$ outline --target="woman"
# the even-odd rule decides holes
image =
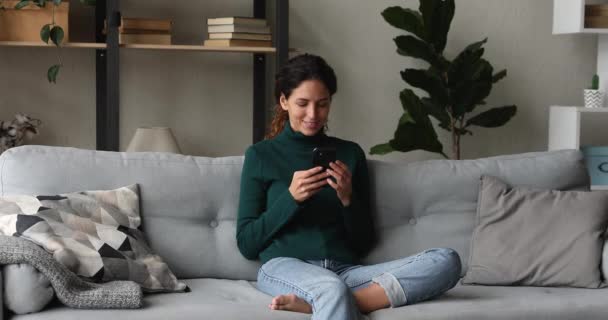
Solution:
[[[275,96],[277,104],[270,132],[267,139],[251,146],[246,150],[242,175],[237,228],[237,239],[239,250],[248,259],[261,259],[263,264],[258,273],[258,289],[274,297],[269,305],[270,309],[313,313],[313,319],[358,319],[361,314],[384,308],[411,304],[437,296],[453,287],[458,282],[461,266],[458,254],[450,249],[431,249],[413,256],[376,265],[362,266],[360,261],[374,245],[374,231],[370,211],[368,173],[365,153],[356,143],[325,135],[332,96],[337,92],[337,81],[333,70],[321,57],[305,54],[290,59],[276,76]],[[312,149],[319,146],[331,146],[336,148],[336,159],[325,172],[321,167],[312,167]]]

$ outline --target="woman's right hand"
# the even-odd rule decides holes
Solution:
[[[289,190],[296,202],[302,202],[309,198],[318,192],[323,186],[327,184],[327,178],[330,174],[325,171],[322,171],[323,167],[319,166],[308,170],[294,172],[291,184]]]

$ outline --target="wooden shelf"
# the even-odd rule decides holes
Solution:
[[[608,34],[608,29],[604,28],[583,28],[582,31],[582,33],[599,34]]]
[[[167,50],[190,51],[203,51],[226,52],[237,52],[260,53],[275,53],[277,49],[270,47],[218,47],[198,45],[167,45],[145,44],[121,44],[120,47],[127,49],[135,49],[158,50]]]
[[[52,48],[56,46],[52,44],[47,44],[41,41],[39,42],[33,42],[11,41],[0,41],[0,46],[25,47],[45,47]],[[61,47],[68,48],[82,48],[103,49],[107,48],[105,43],[96,43],[74,42],[62,43]]]
[[[275,53],[276,49],[272,47],[219,47],[196,45],[168,45],[146,44],[120,44],[120,48],[131,49],[156,50],[198,51],[223,52],[265,53]],[[52,44],[47,44],[43,42],[31,42],[9,41],[0,41],[0,46],[25,47],[47,47],[51,48],[56,47]],[[81,48],[106,49],[106,43],[90,43],[72,42],[70,43],[65,43],[60,46],[63,48]],[[291,51],[295,51],[295,49],[291,49]]]
[[[552,108],[554,108],[566,110],[570,110],[578,112],[587,113],[592,112],[590,113],[597,112],[608,112],[608,108],[604,107],[600,108],[590,108],[579,106],[552,106]]]

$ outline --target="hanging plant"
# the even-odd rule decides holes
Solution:
[[[60,48],[64,38],[64,32],[63,28],[55,23],[55,7],[60,6],[63,0],[21,0],[13,7],[18,10],[30,5],[35,5],[41,8],[46,7],[47,3],[51,3],[53,11],[52,12],[52,22],[41,27],[40,36],[42,41],[48,44],[50,40],[58,49],[58,63],[51,66],[47,71],[47,78],[49,82],[56,83],[57,76],[63,64],[61,58]],[[96,0],[80,0],[80,2],[86,5],[94,6],[96,4]],[[0,8],[2,5],[1,0],[0,1]]]

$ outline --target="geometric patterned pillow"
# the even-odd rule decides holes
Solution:
[[[143,292],[174,292],[187,290],[186,284],[178,280],[159,256],[153,252],[146,242],[143,234],[138,228],[141,223],[139,208],[139,188],[137,184],[117,189],[105,191],[87,191],[47,196],[31,196],[21,195],[0,197],[0,234],[25,238],[43,247],[70,270],[86,280],[97,282],[105,282],[115,280],[131,280],[141,285]]]

